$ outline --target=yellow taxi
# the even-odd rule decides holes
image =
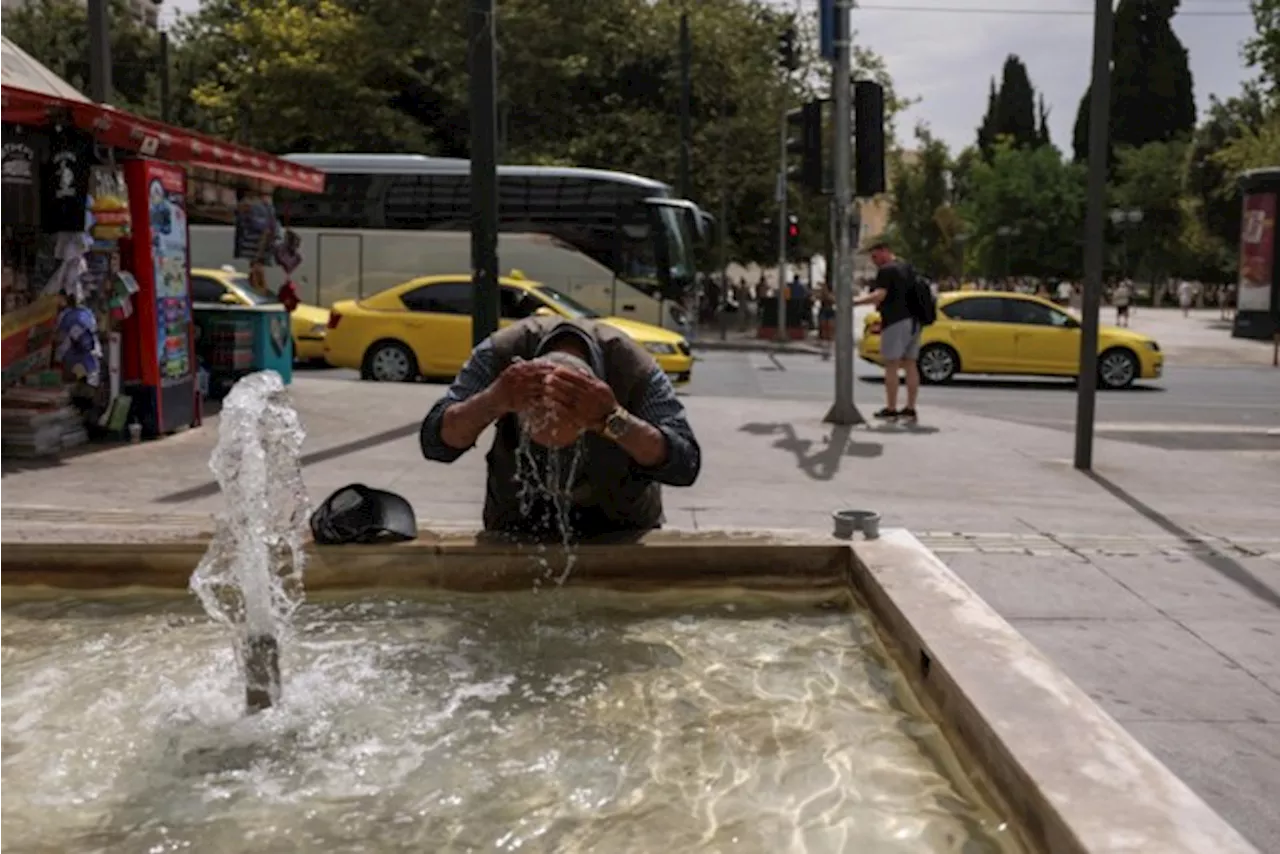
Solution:
[[[248,306],[279,303],[279,299],[259,293],[250,286],[248,276],[233,269],[192,268],[191,273],[192,302]],[[323,347],[329,324],[329,311],[317,306],[299,303],[290,315],[295,361],[322,361],[324,357]]]
[[[358,301],[340,301],[332,307],[324,350],[325,360],[332,366],[359,370],[363,379],[392,382],[411,381],[421,376],[446,379],[456,376],[472,350],[472,285],[469,275],[419,277]],[[683,336],[651,325],[616,317],[600,317],[558,290],[521,277],[500,278],[500,327],[534,315],[557,316],[576,319],[595,318],[624,332],[647,350],[676,384],[689,382],[693,361],[689,345]]]
[[[918,365],[922,382],[943,383],[958,374],[1012,374],[1074,377],[1079,375],[1080,321],[1048,300],[1034,296],[1006,292],[964,291],[940,294],[937,301],[937,320],[922,330]],[[1102,326],[1099,331],[1098,379],[1104,388],[1126,388],[1138,379],[1156,379],[1162,375],[1163,357],[1157,342],[1148,336],[1125,329]],[[858,352],[864,360],[880,365],[880,316],[874,313],[866,316]]]

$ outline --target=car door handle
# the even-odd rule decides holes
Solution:
[[[631,312],[635,312],[636,308],[634,304],[625,304],[621,307],[623,311]]]

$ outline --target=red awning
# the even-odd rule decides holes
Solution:
[[[70,100],[5,84],[0,89],[3,121],[20,124],[41,126],[52,122],[58,113],[69,115],[76,126],[90,133],[102,144],[160,159],[202,167],[220,172],[256,179],[275,186],[311,193],[324,192],[325,172],[199,133],[181,129],[100,104]]]

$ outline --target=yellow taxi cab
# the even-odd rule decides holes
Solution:
[[[359,370],[363,379],[392,382],[412,381],[420,376],[445,379],[455,377],[472,350],[472,285],[469,275],[422,276],[360,300],[339,301],[332,307],[324,349],[325,360],[332,366]],[[684,336],[651,325],[616,317],[601,317],[554,288],[520,277],[500,278],[501,309],[500,327],[534,315],[597,319],[624,332],[649,352],[676,385],[689,382],[693,361],[690,348]]]
[[[192,302],[250,306],[279,303],[279,299],[259,293],[251,287],[248,276],[233,269],[192,268],[191,273]],[[290,316],[295,362],[323,361],[323,348],[329,322],[329,310],[300,302]]]
[[[966,291],[945,293],[937,298],[937,320],[922,330],[918,365],[922,382],[943,383],[958,374],[1012,374],[1074,377],[1079,375],[1080,321],[1045,298],[1008,292]],[[1098,377],[1101,388],[1126,388],[1139,379],[1156,379],[1162,375],[1163,355],[1155,339],[1130,330],[1104,326],[1099,329]],[[874,312],[865,318],[859,353],[864,360],[880,365],[880,316]]]

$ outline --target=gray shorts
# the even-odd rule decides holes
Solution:
[[[881,332],[880,350],[883,361],[914,361],[918,358],[920,346],[920,327],[914,319],[905,319],[884,327]]]

